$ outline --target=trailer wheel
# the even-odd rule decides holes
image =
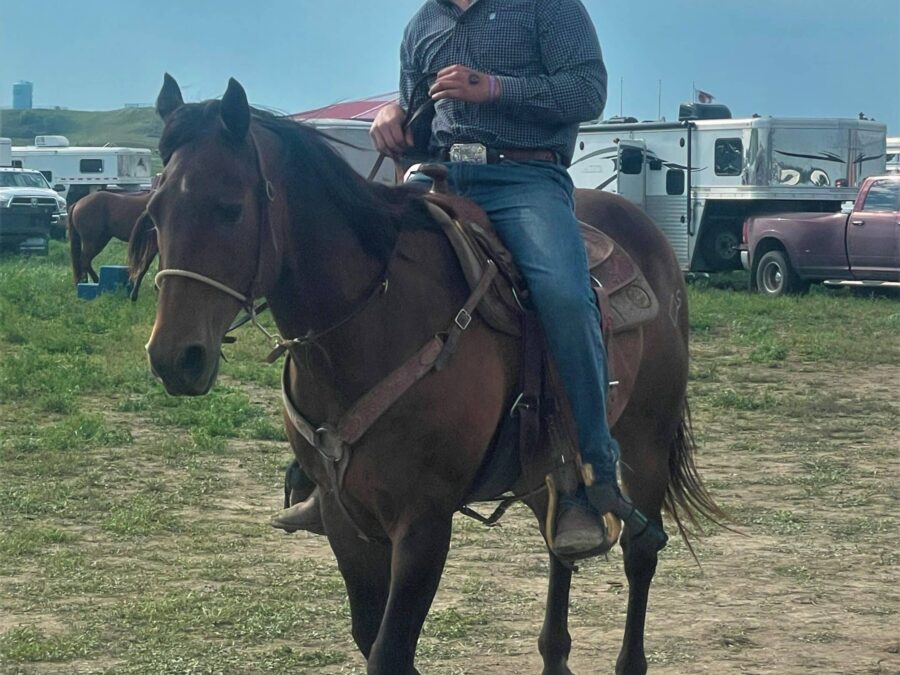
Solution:
[[[740,239],[738,233],[727,227],[723,227],[712,232],[703,239],[703,255],[708,267],[713,271],[721,271],[739,268],[739,249]]]
[[[762,294],[772,297],[803,292],[808,289],[808,283],[804,282],[792,268],[784,251],[778,250],[773,250],[764,254],[757,265],[755,277],[758,291]]]

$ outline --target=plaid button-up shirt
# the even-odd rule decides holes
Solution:
[[[428,0],[407,25],[401,47],[400,105],[406,110],[416,110],[427,97],[427,91],[439,69],[456,64],[497,76],[502,92],[497,102],[477,104],[447,98],[437,102],[431,129],[430,148],[441,148],[463,142],[478,142],[493,148],[551,149],[568,161],[572,155],[580,122],[600,117],[606,101],[607,74],[595,29],[580,0],[475,0],[465,12],[448,0]]]

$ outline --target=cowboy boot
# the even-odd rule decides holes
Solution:
[[[640,547],[658,551],[665,547],[668,539],[663,529],[655,522],[650,520],[634,506],[630,499],[624,496],[615,482],[589,485],[585,489],[588,501],[597,512],[603,513],[605,517],[611,515],[620,520],[629,528],[629,543]]]
[[[588,501],[574,462],[568,462],[555,468],[546,478],[549,506],[545,531],[550,549],[561,561],[572,562],[606,553],[616,542],[621,531],[621,522],[610,515],[601,516]]]
[[[319,490],[317,486],[307,499],[291,506],[283,510],[271,520],[272,527],[280,529],[290,533],[300,530],[306,531],[316,534],[325,535],[325,530],[320,509]]]
[[[582,488],[579,488],[574,494],[561,496],[559,500],[559,514],[556,521],[552,550],[555,555],[564,561],[575,561],[605,554],[614,546],[621,531],[621,521],[610,513],[600,514],[588,501]]]

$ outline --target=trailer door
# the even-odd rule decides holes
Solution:
[[[618,193],[625,198],[643,208],[645,207],[646,199],[646,145],[644,141],[623,139],[618,144]]]

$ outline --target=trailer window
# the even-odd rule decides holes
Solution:
[[[620,149],[620,169],[621,173],[631,175],[636,175],[642,172],[644,160],[644,153],[640,148],[632,147],[624,147]]]
[[[741,138],[727,138],[725,139],[717,139],[715,143],[715,171],[716,175],[725,176],[738,176],[742,174],[743,160],[743,146]]]
[[[11,167],[16,168],[23,168],[23,164],[22,160],[12,160],[11,165]]]
[[[867,212],[891,212],[900,211],[900,183],[896,182],[882,181],[877,181],[870,187],[864,203],[863,210]]]
[[[52,175],[53,177],[52,171],[40,171],[40,172],[44,177],[48,183],[52,183]]]
[[[680,195],[684,194],[685,184],[685,172],[680,169],[669,169],[666,174],[666,191],[668,195]]]
[[[80,173],[103,173],[103,159],[82,159],[80,162]]]

